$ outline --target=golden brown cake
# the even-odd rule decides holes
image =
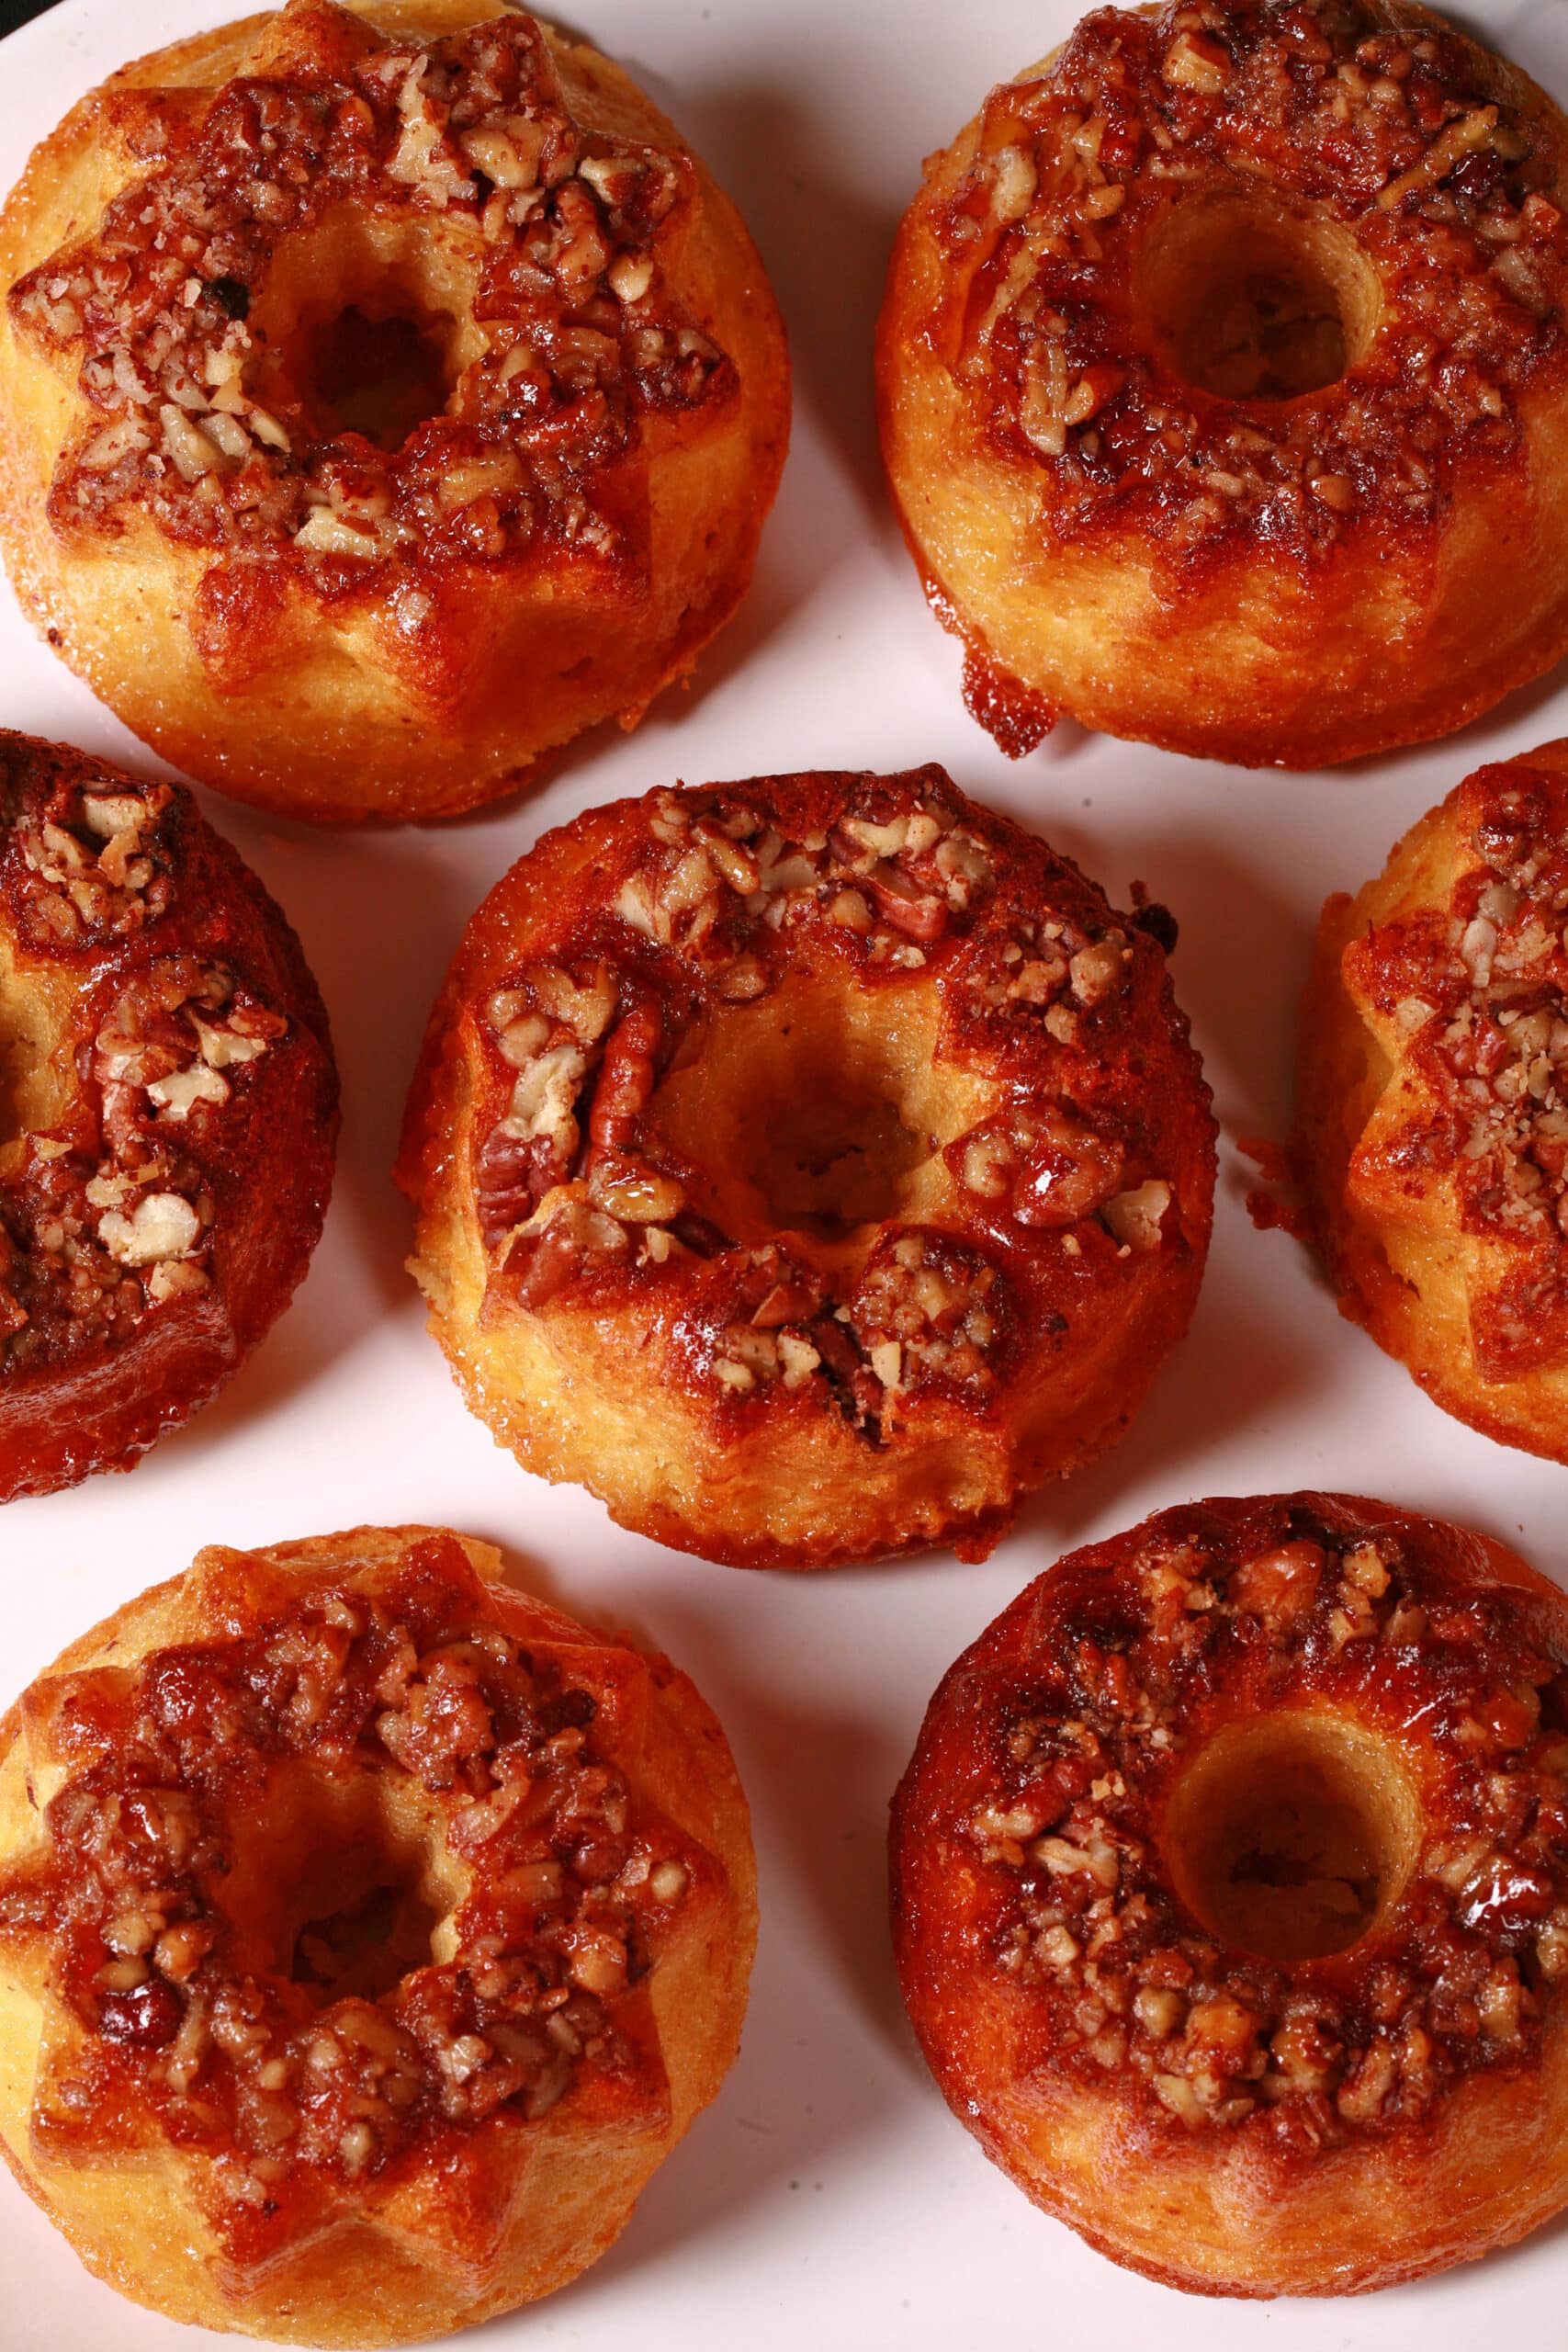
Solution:
[[[1304,1197],[1307,1227],[1328,1268],[1344,1314],[1365,1327],[1447,1411],[1506,1442],[1568,1462],[1568,744],[1555,743],[1510,763],[1482,767],[1408,832],[1374,882],[1325,903],[1302,1019],[1294,1163]]]
[[[936,613],[964,642],[969,707],[1010,752],[1029,750],[1061,713],[1104,731],[1229,762],[1317,767],[1451,731],[1568,650],[1567,123],[1525,75],[1411,0],[1174,0],[1161,7],[1095,10],[1056,53],[995,91],[953,143],[932,157],[897,241],[880,331],[878,369],[884,448],[894,495]]]
[[[98,2277],[172,2318],[293,2344],[385,2347],[474,2324],[557,2289],[605,2251],[659,2164],[718,2087],[737,2048],[755,1935],[754,1873],[746,1806],[720,1727],[683,1675],[502,1583],[494,1549],[436,1529],[362,1530],[254,1551],[204,1550],[187,1573],[133,1600],[66,1652],[0,1724],[0,2143],[18,2178]]]
[[[1215,1142],[1207,1091],[1166,973],[1164,910],[1120,916],[1075,866],[927,768],[897,776],[817,773],[653,794],[586,812],[520,859],[474,916],[434,1013],[409,1107],[400,1179],[419,1209],[414,1271],[467,1400],[529,1469],[589,1486],[623,1524],[706,1557],[750,1566],[818,1568],[942,1543],[983,1557],[1032,1486],[1083,1462],[1123,1431],[1193,1309],[1210,1234]]]
[[[129,1468],[159,1436],[209,1402],[287,1306],[319,1238],[331,1183],[338,1120],[337,1086],[324,1011],[295,936],[276,906],[180,786],[143,782],[77,752],[0,729],[0,1499],[69,1485],[98,1469]]]
[[[777,307],[740,218],[674,130],[616,65],[520,11],[479,0],[293,0],[284,8],[176,44],[120,72],[77,106],[34,154],[0,222],[0,547],[25,611],[101,696],[165,757],[237,797],[317,820],[433,817],[509,790],[541,752],[611,716],[630,726],[665,685],[686,675],[745,590],[788,437],[788,367]]]
[[[1113,2258],[1175,2287],[1235,2295],[1348,2293],[1409,2280],[1517,2240],[1568,2203],[1568,1598],[1499,1544],[1371,1500],[1301,1494],[1191,1504],[1070,1555],[1029,1588],[959,1660],[936,1693],[893,1811],[894,1926],[905,1999],[938,2085],[988,2154],[1036,2202]]]

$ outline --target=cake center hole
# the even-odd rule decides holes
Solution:
[[[1419,1849],[1421,1815],[1408,1773],[1393,1748],[1361,1726],[1335,1715],[1283,1715],[1229,1727],[1200,1750],[1173,1792],[1165,1823],[1164,1851],[1179,1894],[1205,1928],[1222,1942],[1280,1963],[1321,1958],[1357,1945],[1399,1897]]]
[[[933,1063],[932,1010],[894,987],[861,1000],[808,973],[792,977],[761,1001],[716,1010],[658,1089],[649,1114],[651,1126],[696,1173],[691,1205],[743,1244],[790,1232],[830,1247],[888,1219],[908,1214],[924,1169],[949,1138],[948,1127],[965,1090],[955,1075],[945,1102]]]
[[[446,338],[435,317],[396,313],[378,318],[352,304],[335,316],[302,331],[303,351],[294,356],[299,399],[322,438],[353,431],[387,452],[400,448],[418,425],[444,410],[448,394]]]
[[[380,220],[338,207],[313,235],[281,241],[245,314],[253,345],[244,367],[244,390],[285,425],[294,445],[355,435],[388,454],[399,450],[422,424],[446,412],[465,368],[483,346],[483,333],[468,316],[471,289],[444,247],[412,249]]]
[[[10,1033],[0,1019],[0,1149],[17,1141],[27,1130],[21,1100],[33,1059],[24,1040]]]
[[[53,1125],[65,1108],[61,1076],[51,1051],[50,1010],[36,995],[29,1001],[11,988],[0,971],[0,1153],[31,1132]]]
[[[412,1972],[432,1964],[439,1930],[457,1895],[442,1878],[439,1847],[426,1844],[416,1824],[399,1824],[385,1809],[368,1780],[327,1791],[314,1775],[286,1772],[276,1777],[237,1841],[233,1865],[221,1885],[222,1907],[251,1945],[253,1965],[292,1982],[321,2007],[348,1996],[376,2002]]]
[[[1227,401],[1283,402],[1309,396],[1342,380],[1371,342],[1381,299],[1374,276],[1352,240],[1334,222],[1294,219],[1240,199],[1211,199],[1176,208],[1155,235],[1143,265],[1141,293],[1164,366],[1181,383]]]
[[[820,1062],[810,1069],[802,1091],[760,1102],[752,1127],[751,1180],[777,1225],[833,1239],[896,1214],[906,1178],[928,1158],[929,1144],[906,1125],[897,1104],[877,1086],[874,1072],[832,1070]]]
[[[376,1871],[378,1881],[348,1902],[303,1922],[296,1935],[288,1974],[321,2006],[349,1996],[375,2002],[412,1971],[431,1963],[433,1933],[442,1916],[415,1884],[400,1883],[383,1869]]]

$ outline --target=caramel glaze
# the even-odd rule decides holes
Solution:
[[[1484,1539],[1370,1501],[1311,1493],[1182,1507],[1067,1557],[1029,1589],[956,1663],[934,1698],[893,1812],[894,1906],[899,1968],[910,2012],[943,2091],[999,2162],[1010,2163],[996,2111],[1007,2086],[970,2072],[963,2018],[971,2003],[1000,2004],[1015,2072],[1119,2104],[1129,2147],[1244,2146],[1250,2172],[1280,2194],[1349,2141],[1422,2142],[1461,2081],[1481,2070],[1512,2075],[1534,2068],[1568,1973],[1568,1609],[1557,1589]],[[1222,1946],[1178,1899],[1160,1838],[1168,1796],[1188,1758],[1226,1724],[1314,1705],[1350,1713],[1404,1754],[1421,1794],[1425,1838],[1404,1893],[1360,1941],[1328,1957],[1278,1965]]]
[[[413,662],[451,572],[576,566],[634,584],[646,571],[648,515],[632,468],[648,425],[726,414],[738,395],[735,368],[666,295],[660,260],[682,237],[694,197],[691,161],[649,146],[584,140],[566,107],[545,33],[530,16],[511,12],[429,43],[401,42],[344,9],[296,0],[276,20],[267,67],[205,92],[130,89],[105,99],[107,119],[139,169],[85,236],[28,273],[7,297],[17,332],[73,368],[89,420],[57,466],[48,511],[61,535],[114,532],[127,510],[142,509],[172,541],[214,549],[191,616],[200,655],[218,682],[240,688],[263,661],[288,579],[340,616],[399,600],[389,646]],[[355,430],[325,430],[273,349],[261,318],[276,258],[346,209],[388,227],[408,220],[461,257],[473,280],[472,318],[485,339],[445,404],[388,452]]]
[[[179,786],[142,784],[105,764],[17,734],[0,734],[0,1001],[17,1062],[50,1091],[54,1114],[0,1143],[0,1496],[50,1489],[104,1467],[128,1467],[162,1431],[207,1402],[286,1305],[319,1236],[331,1181],[338,1099],[324,1012],[292,932],[272,901]]]
[[[781,1418],[839,1414],[874,1451],[939,1409],[987,1424],[1033,1363],[1094,1346],[1106,1322],[1143,1311],[1153,1289],[1194,1287],[1206,1245],[1213,1162],[1213,1121],[1160,948],[1140,917],[1120,917],[1070,861],[969,800],[935,767],[887,777],[824,772],[652,795],[581,819],[574,882],[541,925],[525,858],[477,916],[436,1012],[411,1102],[400,1181],[414,1194],[444,1164],[442,1137],[425,1124],[441,1059],[469,1056],[473,1201],[490,1258],[485,1317],[633,1313],[658,1349],[659,1374],[748,1444]],[[830,1266],[788,1231],[760,1247],[739,1243],[705,1215],[705,1171],[674,1155],[644,1117],[661,1075],[715,1012],[764,998],[794,973],[828,990],[934,992],[941,1010],[937,1059],[991,1089],[988,1114],[946,1149],[948,1182],[940,1222],[875,1224]],[[534,960],[513,962],[514,910],[528,910]],[[538,1110],[547,1057],[562,1073],[553,1109]]]
[[[507,2217],[507,2185],[528,2146],[527,2126],[566,2098],[597,2121],[667,2119],[668,2096],[646,1984],[662,1933],[680,1908],[722,1883],[721,1867],[678,1832],[603,1753],[602,1732],[621,1747],[650,1667],[547,1611],[486,1588],[457,1538],[412,1529],[355,1557],[352,1538],[336,1539],[336,1570],[300,1595],[295,1577],[254,1555],[209,1552],[192,1569],[200,1634],[138,1658],[49,1677],[24,1699],[17,1729],[58,1784],[43,1810],[39,1844],[0,1874],[0,1955],[45,1983],[64,2018],[47,2030],[32,2114],[31,2144],[45,2165],[111,2161],[159,2142],[193,2159],[193,2193],[232,2279],[253,2276],[348,2208],[383,2208],[407,2230],[434,2229],[443,2260],[475,2261]],[[434,1839],[470,1883],[454,1916],[451,1957],[415,1963],[377,2001],[313,1982],[226,1907],[226,1884],[301,1775],[342,1790],[388,1777],[423,1792]],[[436,2211],[421,2221],[420,2183],[439,2185]]]
[[[929,336],[965,390],[976,425],[998,452],[1044,477],[1039,525],[1049,541],[1076,546],[1133,534],[1189,576],[1258,552],[1297,566],[1327,567],[1348,539],[1435,537],[1457,469],[1491,470],[1501,486],[1524,460],[1515,398],[1527,384],[1568,373],[1562,325],[1568,231],[1551,189],[1562,166],[1553,132],[1526,98],[1505,104],[1475,85],[1478,52],[1435,17],[1393,23],[1374,0],[1173,0],[1153,11],[1095,10],[1037,77],[996,89],[983,112],[978,156],[936,223],[951,274]],[[1329,220],[1352,236],[1382,288],[1376,343],[1337,385],[1286,400],[1271,385],[1224,399],[1173,379],[1140,298],[1135,264],[1149,233],[1177,200],[1226,185]]]
[[[961,689],[966,709],[1009,759],[1023,759],[1055,731],[1062,715],[1057,706],[999,665],[965,621],[924,561],[902,509],[899,516],[908,548],[919,572],[927,599],[945,629],[963,639],[964,653]]]

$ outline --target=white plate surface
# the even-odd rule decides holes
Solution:
[[[344,1140],[326,1238],[296,1305],[215,1407],[135,1470],[4,1512],[1,1703],[82,1630],[211,1542],[254,1544],[369,1521],[446,1522],[497,1541],[566,1607],[637,1625],[693,1674],[727,1724],[753,1806],[761,1870],[762,1939],[743,2052],[720,2098],[655,2179],[618,2246],[575,2287],[484,2332],[485,2344],[669,2352],[1088,2344],[1100,2352],[1337,2346],[1426,2352],[1562,2335],[1568,2240],[1561,2227],[1470,2271],[1361,2301],[1250,2307],[1184,2298],[1119,2271],[1037,2212],[983,2158],[929,2082],[901,2014],[886,1932],[885,1812],[932,1688],[953,1657],[1057,1554],[1188,1498],[1312,1486],[1364,1492],[1483,1527],[1562,1576],[1564,1473],[1462,1430],[1337,1314],[1292,1242],[1251,1230],[1234,1137],[1285,1131],[1294,1007],[1320,900],[1375,871],[1393,840],[1470,769],[1568,732],[1568,680],[1549,679],[1450,742],[1331,777],[1250,776],[1062,729],[1033,758],[1011,766],[963,711],[957,648],[928,614],[884,494],[871,410],[870,339],[891,233],[928,151],[950,138],[989,85],[1052,46],[1078,11],[1064,0],[580,0],[572,23],[646,83],[738,198],[772,272],[794,340],[795,447],[750,600],[685,695],[666,698],[634,737],[600,729],[555,763],[536,795],[446,829],[325,836],[205,800],[297,924],[330,1008],[345,1085]],[[526,1476],[462,1408],[402,1268],[409,1221],[389,1175],[405,1083],[438,978],[477,899],[540,832],[591,804],[660,785],[820,766],[894,769],[935,758],[970,792],[1041,829],[1121,898],[1135,876],[1182,920],[1174,967],[1225,1126],[1214,1247],[1195,1328],[1126,1442],[1089,1473],[1040,1496],[985,1566],[941,1556],[813,1580],[741,1574],[679,1556],[616,1529],[589,1497]],[[76,96],[130,57],[240,13],[220,0],[69,0],[0,46],[0,187]],[[39,2214],[0,2177],[0,2352],[164,2352],[211,2341],[119,2302],[87,2277]],[[152,759],[36,639],[0,583],[0,721],[153,768]],[[1568,10],[1562,0],[1474,0],[1475,21],[1568,99]]]

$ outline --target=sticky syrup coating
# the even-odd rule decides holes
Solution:
[[[1568,346],[1564,338],[1568,124],[1529,78],[1424,7],[1395,0],[1171,0],[1148,10],[1095,9],[1056,53],[996,90],[954,142],[931,159],[895,248],[880,331],[878,377],[884,451],[895,498],[933,608],[964,643],[970,709],[1017,756],[1065,713],[1095,729],[1223,761],[1311,769],[1449,732],[1557,661],[1568,641]]]
[[[894,1930],[905,2001],[942,2091],[996,2162],[1037,2202],[1117,2261],[1192,2291],[1254,2296],[1359,2291],[1411,2279],[1515,2241],[1568,2202],[1568,1600],[1498,1543],[1370,1500],[1311,1493],[1195,1503],[1070,1555],[1031,1586],[956,1664],[936,1692],[893,1810]]]
[[[173,2318],[279,2341],[369,2346],[424,2339],[549,2293],[605,2251],[656,2166],[717,2088],[737,2048],[754,1937],[754,1875],[745,1804],[720,1727],[683,1675],[502,1583],[494,1549],[437,1529],[364,1530],[244,1553],[217,1547],[87,1635],[31,1686],[0,1728],[0,2143],[18,2177],[97,2276]]]
[[[24,606],[54,647],[141,736],[199,779],[265,806],[329,820],[440,815],[510,790],[537,755],[608,716],[631,726],[662,687],[684,676],[743,594],[788,437],[788,368],[782,327],[761,265],[735,210],[672,128],[615,65],[523,13],[475,0],[292,0],[281,10],[197,37],[127,67],[79,104],[36,153],[0,220],[0,546]]]
[[[1443,1408],[1506,1443],[1568,1462],[1568,746],[1560,742],[1475,772],[1395,845],[1384,872],[1352,899],[1337,895],[1325,903],[1302,1019],[1293,1162],[1305,1205],[1305,1228],[1331,1273],[1344,1315],[1364,1326]]]
[[[525,855],[474,916],[434,1012],[410,1102],[400,1179],[419,1210],[413,1268],[464,1395],[526,1467],[589,1486],[623,1523],[703,1555],[743,1565],[818,1568],[944,1542],[983,1557],[1032,1486],[1087,1459],[1124,1430],[1191,1313],[1210,1234],[1215,1147],[1208,1095],[1166,971],[1164,910],[1121,916],[1067,859],[964,795],[935,766],[892,776],[825,772],[657,793],[588,812]]]
[[[209,1403],[286,1306],[319,1238],[331,1184],[337,1125],[337,1085],[325,1013],[296,939],[280,911],[180,786],[147,783],[70,749],[0,730],[0,1499],[69,1485],[99,1469],[129,1468],[161,1434]]]

